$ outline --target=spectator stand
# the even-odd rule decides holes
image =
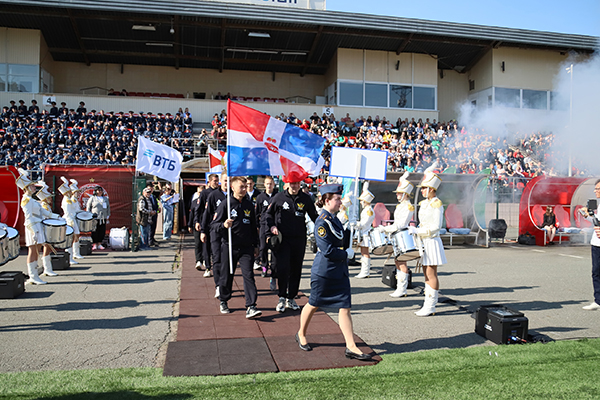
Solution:
[[[547,241],[546,233],[541,227],[545,210],[548,205],[554,206],[559,224],[557,235],[560,244],[564,240],[573,243],[577,242],[586,244],[593,230],[576,212],[586,204],[588,199],[593,198],[593,189],[596,178],[562,177],[554,177],[538,176],[532,180],[525,187],[519,207],[519,235],[527,233],[534,235],[538,246],[545,246]]]

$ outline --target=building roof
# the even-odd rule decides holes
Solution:
[[[308,74],[324,74],[337,48],[345,48],[428,54],[438,60],[438,68],[466,73],[492,48],[511,47],[569,52],[592,53],[598,41],[597,37],[507,28],[342,12],[217,2],[213,1],[165,0],[96,1],[80,0],[0,0],[0,26],[15,28],[40,29],[55,61],[155,65],[195,68],[246,70]],[[250,31],[270,37],[250,37]]]

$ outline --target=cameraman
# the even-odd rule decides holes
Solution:
[[[596,216],[600,213],[600,209],[590,210],[587,208],[582,208],[582,212],[585,217],[594,223],[594,229],[595,233],[591,239],[592,276],[592,280],[594,291],[594,301],[589,305],[583,307],[584,310],[595,310],[600,309],[600,228],[600,224]],[[600,179],[595,182],[594,191],[596,198],[600,198]]]

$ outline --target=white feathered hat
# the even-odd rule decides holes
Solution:
[[[33,183],[29,178],[28,176],[29,172],[21,168],[19,168],[17,169],[20,175],[16,180],[16,182],[17,186],[23,190],[25,190],[25,188]]]
[[[424,177],[419,186],[424,187],[432,188],[437,190],[442,181],[440,177],[436,174],[433,171],[437,168],[438,164],[439,163],[435,162],[431,166],[426,169],[424,173]]]
[[[359,198],[359,199],[368,203],[371,203],[374,198],[374,195],[368,190],[369,184],[369,182],[368,181],[364,183],[362,193]]]
[[[36,185],[41,187],[41,188],[36,194],[39,200],[43,201],[48,198],[52,196],[48,189],[49,189],[47,185],[44,181],[38,181]]]
[[[407,171],[400,177],[398,187],[392,192],[397,193],[404,193],[410,195],[414,189],[414,185],[409,182],[407,178],[411,174]]]
[[[78,181],[74,179],[70,179],[71,184],[70,187],[71,191],[74,192],[78,190],[79,190],[78,185]]]
[[[59,192],[64,195],[66,193],[71,191],[68,180],[63,176],[59,179],[61,179],[63,183],[58,189]]]
[[[343,206],[347,208],[348,208],[352,205],[352,201],[351,196],[348,192],[342,199],[341,201]]]

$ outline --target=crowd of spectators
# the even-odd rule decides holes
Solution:
[[[176,148],[188,158],[194,154],[194,139],[202,154],[212,141],[225,151],[227,135],[227,115],[225,109],[213,116],[210,132],[205,128],[193,139],[192,118],[188,109],[179,109],[176,114],[120,112],[88,111],[82,101],[76,109],[69,109],[64,102],[58,108],[54,102],[49,110],[41,110],[34,99],[28,108],[22,99],[18,105],[13,101],[2,109],[0,131],[0,164],[19,166],[28,169],[39,169],[43,163],[64,164],[135,164],[138,134]],[[308,119],[302,119],[281,113],[276,118],[326,138],[323,154],[326,161],[322,173],[328,172],[331,147],[338,146],[389,151],[388,170],[396,172],[422,172],[436,160],[441,171],[449,168],[457,173],[490,173],[494,183],[507,184],[512,176],[517,181],[542,174],[556,175],[554,168],[545,168],[559,155],[554,147],[554,134],[540,132],[524,135],[513,135],[510,140],[490,135],[483,131],[459,125],[458,121],[439,122],[435,120],[408,118],[390,121],[383,117],[351,118],[349,113],[338,121],[333,114],[320,116],[315,112]]]
[[[149,112],[108,112],[92,110],[88,112],[83,101],[77,109],[69,109],[64,101],[59,109],[54,102],[49,110],[41,110],[34,99],[28,108],[21,99],[18,106],[13,100],[8,106],[3,106],[0,118],[0,164],[17,166],[27,169],[40,169],[43,163],[54,164],[84,164],[91,165],[114,164],[135,164],[138,136],[142,135],[157,142],[166,144],[177,149],[189,157],[193,155],[192,124],[192,117],[188,110],[179,109],[175,115]]]

